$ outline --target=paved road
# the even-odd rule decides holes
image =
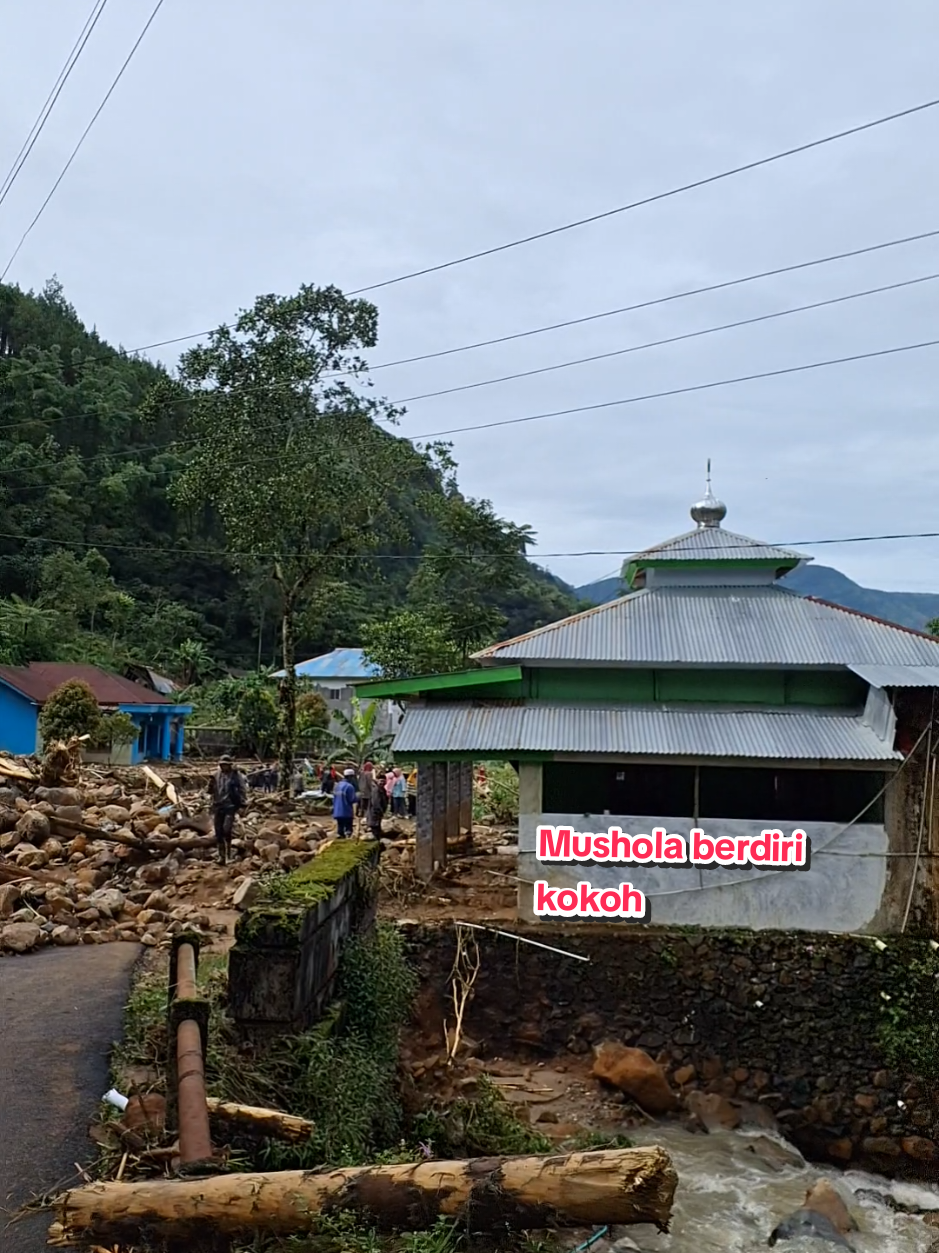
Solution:
[[[109,1084],[108,1051],[120,1037],[122,1015],[128,992],[132,968],[140,950],[135,944],[111,944],[45,950],[28,956],[0,958],[0,1207],[12,1211],[32,1196],[75,1181],[75,1163],[85,1163],[95,1151],[87,1135],[88,1124]],[[45,1248],[49,1216],[42,1213],[7,1227],[5,1215],[0,1215],[0,1248],[5,1253],[36,1253]]]

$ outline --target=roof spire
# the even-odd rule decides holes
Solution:
[[[726,516],[727,506],[713,495],[711,483],[711,458],[707,458],[706,491],[704,498],[693,505],[690,511],[692,519],[697,523],[699,529],[708,528],[719,528],[721,523]]]

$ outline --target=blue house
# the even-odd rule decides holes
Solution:
[[[19,755],[29,755],[42,750],[38,723],[40,710],[54,690],[69,680],[81,680],[90,687],[103,713],[120,712],[129,714],[140,729],[137,741],[129,745],[116,746],[109,760],[115,764],[134,764],[149,760],[166,761],[179,759],[183,755],[185,717],[193,711],[191,706],[174,703],[170,697],[93,666],[42,662],[22,667],[0,666],[0,750]]]

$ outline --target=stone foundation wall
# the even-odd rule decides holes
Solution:
[[[347,872],[338,877],[326,898],[307,907],[261,905],[247,910],[236,925],[236,942],[229,955],[229,1011],[246,1039],[260,1040],[288,1032],[305,1030],[316,1023],[329,1003],[344,941],[374,926],[377,907],[379,845],[354,845],[363,855]]]
[[[482,1056],[584,1054],[605,1038],[644,1049],[663,1064],[674,1086],[686,1092],[696,1088],[765,1104],[774,1114],[783,1133],[811,1158],[911,1178],[939,1178],[939,1083],[923,1080],[907,1060],[890,1065],[890,1044],[906,1040],[905,1056],[939,1057],[938,954],[923,940],[876,941],[867,938],[770,932],[714,932],[548,928],[515,928],[538,941],[590,957],[589,964],[486,933],[474,932],[483,962],[464,1024],[465,1033],[480,1044]],[[444,1012],[455,945],[453,928],[406,927],[411,958],[424,978],[420,1012],[430,1018]]]

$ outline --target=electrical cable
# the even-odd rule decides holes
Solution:
[[[347,295],[354,296],[374,291],[500,253],[606,219],[701,188],[738,175],[910,116],[938,106],[939,98],[934,98],[903,110],[876,118],[866,122],[731,168],[587,217],[450,260],[352,290]]]
[[[142,30],[100,104],[79,139],[69,158],[33,219],[27,228],[0,276],[0,283],[4,280],[29,235],[35,227],[78,154],[93,126],[104,109],[155,19],[165,0],[158,0]]]
[[[0,205],[2,205],[39,138],[57,101],[95,28],[109,0],[95,0],[93,7],[50,92],[11,167],[0,186]]]

